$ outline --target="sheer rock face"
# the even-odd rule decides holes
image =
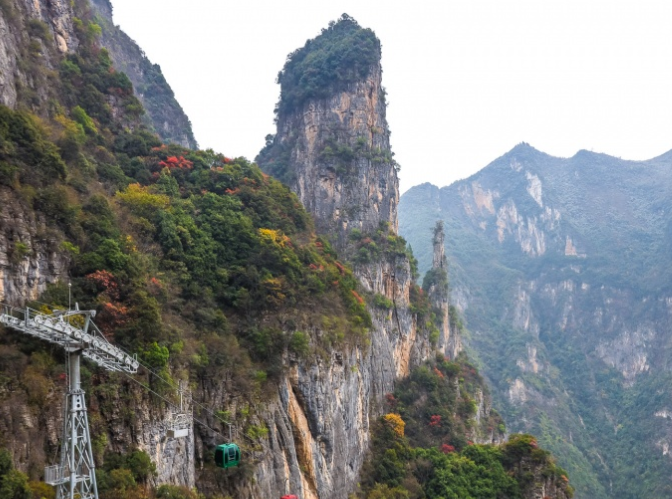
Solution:
[[[61,53],[70,53],[77,49],[79,42],[74,32],[72,6],[70,0],[8,0],[0,12],[0,103],[11,108],[15,108],[20,98],[20,88],[25,87],[34,91],[40,104],[46,103],[48,96],[47,90],[42,87],[44,82],[37,82],[32,74],[20,65],[19,61],[22,56],[22,49],[30,41],[24,27],[29,20],[37,20],[45,23],[56,49]],[[42,40],[32,39],[39,44],[42,55],[50,53]],[[53,64],[48,55],[41,60],[50,70]]]
[[[113,393],[101,391],[86,394],[86,402],[90,417],[90,431],[94,442],[107,441],[106,450],[119,453],[139,449],[145,451],[156,465],[157,475],[151,479],[154,485],[166,483],[194,487],[194,434],[191,430],[186,438],[168,439],[166,433],[170,423],[165,413],[156,409],[142,391],[135,384]],[[46,397],[38,400],[33,391],[28,396],[15,386],[1,393],[4,402],[0,406],[0,434],[11,437],[2,442],[13,455],[16,466],[36,480],[41,478],[42,466],[58,463],[63,424],[63,404],[66,387],[65,379],[54,380],[43,378]],[[26,368],[25,361],[15,361],[19,372]],[[99,465],[102,457],[94,445],[95,459]],[[135,423],[129,424],[129,410],[134,414]],[[33,384],[36,378],[33,373]]]
[[[459,341],[452,343],[448,315],[447,290],[443,293],[445,315],[444,330],[436,347],[431,344],[429,332],[411,310],[410,295],[412,280],[410,262],[405,254],[386,253],[367,263],[353,263],[353,269],[364,290],[372,295],[382,295],[394,305],[388,310],[369,306],[373,324],[368,337],[370,344],[333,353],[329,362],[293,363],[286,383],[280,386],[277,403],[270,408],[267,416],[270,456],[262,460],[255,475],[258,492],[248,497],[272,497],[291,492],[305,498],[343,498],[354,491],[369,443],[369,424],[383,413],[385,395],[393,391],[396,378],[407,376],[411,369],[438,351],[455,355],[460,350]],[[327,236],[343,258],[354,260],[356,246],[349,236],[357,228],[365,237],[386,226],[390,236],[397,235],[398,176],[390,148],[380,64],[372,68],[367,77],[324,99],[310,100],[292,113],[278,116],[278,131],[272,147],[289,152],[287,179],[291,187],[314,218],[317,231]],[[266,167],[261,157],[259,166]]]
[[[75,33],[73,3],[69,0],[6,0],[7,9],[0,9],[0,103],[13,109],[21,103],[39,113],[47,108],[47,103],[51,96],[53,83],[45,79],[43,74],[31,70],[30,65],[18,64],[30,43],[35,43],[40,49],[36,61],[50,70],[57,70],[62,55],[76,52],[79,42]],[[109,0],[91,0],[91,5],[98,16],[97,22],[102,23],[102,35],[99,43],[108,50],[116,68],[126,73],[133,84],[135,93],[146,109],[146,121],[164,141],[176,143],[188,148],[196,148],[197,144],[194,138],[190,121],[175,98],[173,92],[161,73],[160,68],[152,64],[134,41],[112,23],[112,6]],[[43,40],[37,36],[31,36],[27,29],[29,21],[42,21],[48,29],[48,40]]]
[[[69,259],[59,248],[60,238],[55,231],[48,229],[44,221],[9,189],[0,188],[0,302],[16,305],[21,305],[29,300],[36,300],[48,285],[66,277]]]
[[[347,236],[354,227],[366,232],[376,231],[381,221],[389,222],[393,233],[397,232],[397,207],[399,199],[398,180],[390,149],[384,93],[381,83],[381,67],[377,65],[371,69],[368,78],[351,85],[327,99],[309,101],[299,110],[278,119],[278,133],[274,142],[281,147],[291,148],[290,165],[292,179],[289,184],[314,218],[318,232],[329,235],[340,253],[347,248]],[[336,155],[335,146],[348,148],[355,156],[352,161]]]
[[[433,247],[432,270],[436,273],[440,273],[444,279],[441,283],[431,285],[428,290],[428,296],[434,309],[438,312],[440,324],[438,325],[439,335],[439,344],[443,346],[444,353],[451,358],[455,358],[462,349],[462,344],[460,335],[456,331],[452,331],[450,321],[450,309],[448,288],[447,284],[448,280],[448,263],[445,254],[445,236],[443,224],[438,224],[434,230]]]

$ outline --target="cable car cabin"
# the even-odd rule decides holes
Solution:
[[[298,499],[296,495],[285,495],[280,498],[282,499]]]
[[[241,453],[239,448],[236,444],[230,443],[217,446],[215,452],[215,462],[218,467],[223,468],[228,468],[238,466],[241,458]]]

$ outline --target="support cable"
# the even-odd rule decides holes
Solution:
[[[139,359],[138,358],[138,363],[150,373],[170,387],[174,389],[179,391],[181,389],[175,383],[166,379],[159,374],[154,370]],[[199,407],[222,423],[230,426],[234,423],[227,421],[213,411],[197,401],[192,398],[191,397],[191,402]]]
[[[170,406],[174,408],[179,409],[179,407],[175,404],[146,385],[139,381],[129,374],[122,371],[124,375],[139,385],[155,395],[161,399],[165,402]],[[207,424],[197,418],[192,416],[193,420],[226,440],[227,437],[218,431],[214,429]],[[257,443],[255,440],[248,436],[243,433],[242,435],[246,438],[253,443]],[[230,423],[226,423],[229,427],[234,426]]]

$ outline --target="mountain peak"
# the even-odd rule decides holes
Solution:
[[[520,142],[509,151],[506,155],[517,154],[517,155],[524,154],[546,154],[537,149],[526,142]]]
[[[289,54],[287,61],[278,76],[278,82],[281,86],[281,96],[276,110],[279,114],[290,113],[300,108],[309,100],[327,98],[351,84],[363,80],[371,73],[372,69],[380,65],[381,53],[381,43],[371,29],[361,27],[354,18],[344,13],[337,21],[331,21],[316,38],[307,41],[303,47]]]

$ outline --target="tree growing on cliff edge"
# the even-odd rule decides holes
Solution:
[[[375,64],[381,59],[381,44],[371,29],[363,28],[349,15],[344,14],[337,20],[330,23],[317,38],[307,41],[303,47],[289,54],[284,68],[278,75],[277,81],[281,86],[281,98],[276,108],[276,113],[285,113],[301,107],[308,99],[325,98],[349,84],[366,78]]]

